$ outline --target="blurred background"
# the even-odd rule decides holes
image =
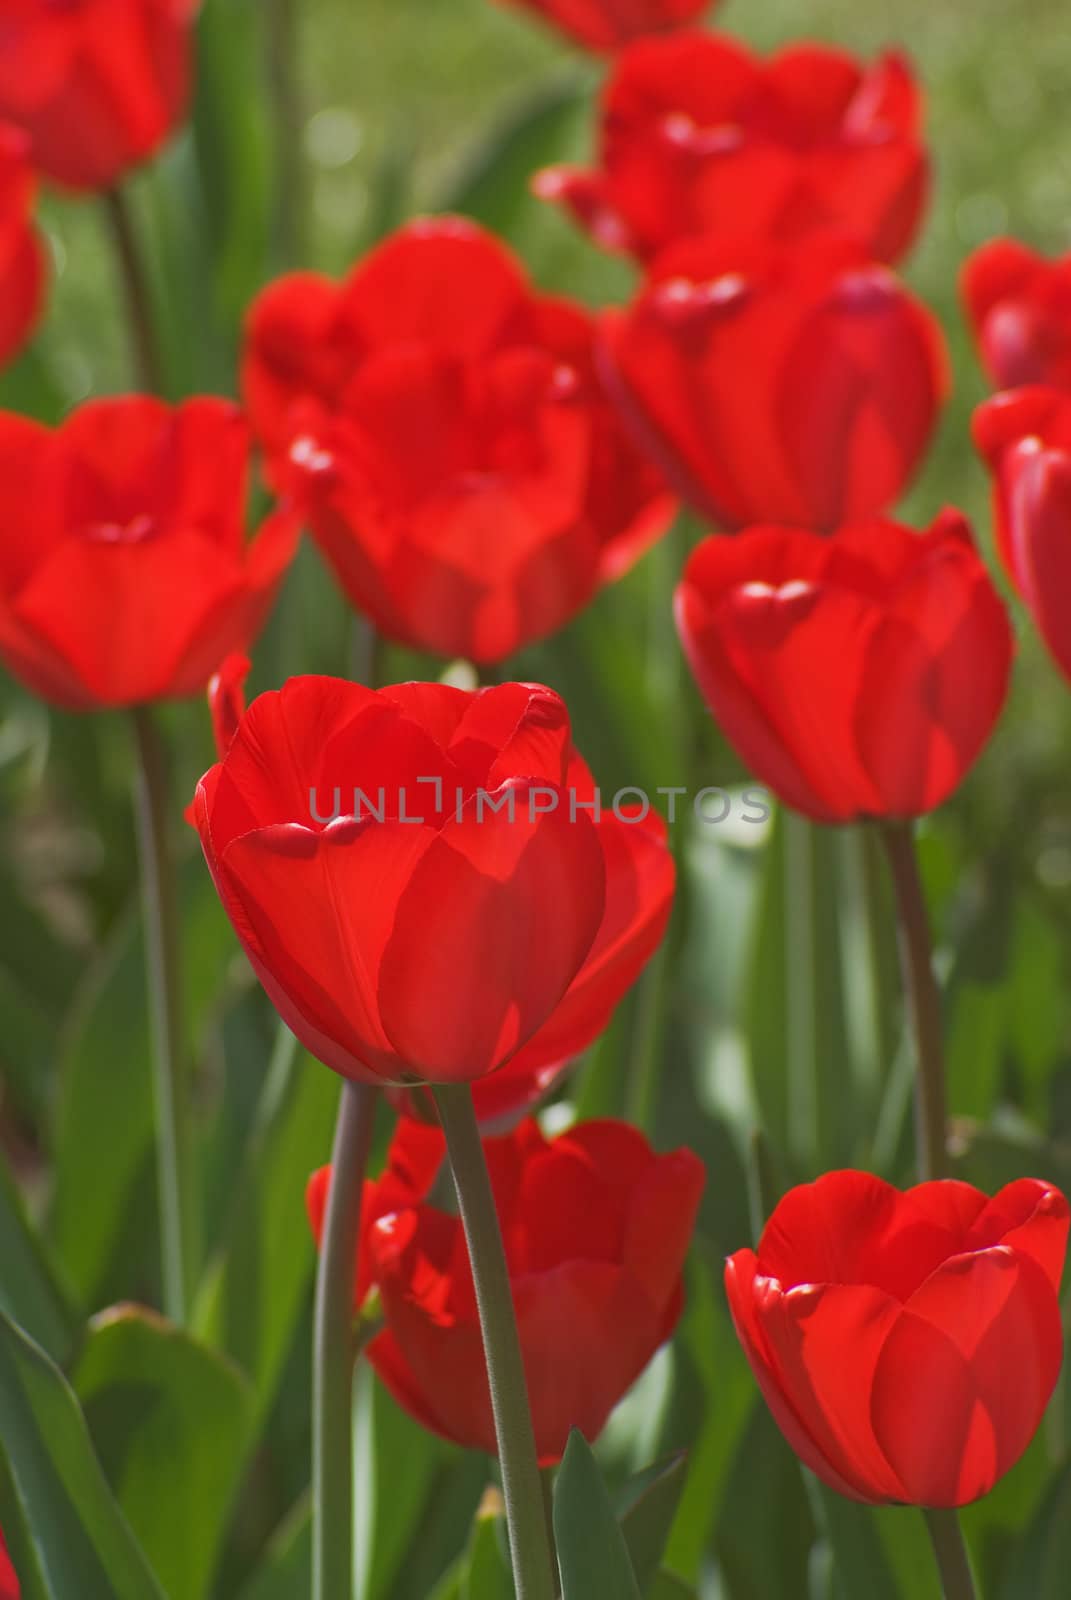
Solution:
[[[902,1045],[894,946],[881,861],[865,830],[822,831],[776,820],[770,828],[680,825],[673,832],[683,880],[667,950],[565,1091],[562,1113],[629,1115],[663,1145],[687,1140],[708,1160],[709,1180],[688,1312],[680,1334],[615,1418],[600,1450],[612,1479],[677,1448],[691,1451],[669,1564],[713,1600],[935,1597],[930,1555],[915,1513],[869,1514],[807,1485],[760,1404],[723,1309],[720,1258],[753,1237],[766,1197],[823,1169],[854,1163],[906,1182],[910,1171],[910,1060]],[[192,124],[131,190],[150,264],[171,393],[235,392],[242,309],[273,274],[300,264],[339,274],[397,223],[420,211],[461,210],[506,236],[540,285],[602,306],[630,295],[633,268],[600,254],[526,188],[537,167],[590,152],[603,65],[569,49],[527,15],[480,0],[207,0],[200,25],[198,94]],[[163,1546],[176,1600],[207,1593],[188,1569],[190,1529],[234,1489],[241,1452],[226,1431],[235,1395],[128,1392],[105,1380],[84,1320],[119,1298],[154,1300],[154,1184],[128,732],[124,719],[53,714],[5,678],[0,688],[0,1140],[12,1174],[0,1186],[0,1299],[72,1373],[105,1466],[145,1542]],[[235,1516],[218,1529],[218,1600],[296,1600],[306,1548],[307,1356],[312,1254],[301,1201],[307,1173],[326,1160],[338,1086],[324,1070],[277,1050],[276,1022],[242,962],[189,832],[184,841],[188,1001],[196,1036],[205,1274],[196,1321],[203,1338],[245,1370],[242,1393],[260,1443]],[[959,1170],[986,1187],[1026,1172],[1071,1185],[1071,698],[1014,604],[1021,649],[1014,693],[998,735],[959,797],[923,827],[923,860],[939,944]],[[905,275],[943,320],[956,386],[932,457],[903,510],[921,526],[946,502],[967,509],[992,556],[986,477],[969,444],[969,413],[984,391],[957,302],[957,271],[972,248],[1004,231],[1049,251],[1071,248],[1071,37],[1064,0],[885,0],[725,0],[718,25],[766,50],[808,36],[868,55],[891,43],[910,50],[926,89],[936,180],[931,217]],[[571,704],[577,741],[604,788],[744,783],[682,668],[668,602],[686,550],[703,530],[685,517],[665,542],[561,635],[521,656],[511,671],[556,686]],[[488,1469],[427,1438],[379,1393],[368,1393],[359,1434],[364,1600],[423,1600],[464,1545]],[[53,420],[83,398],[129,388],[132,368],[101,207],[51,194],[39,207],[55,265],[49,316],[31,350],[0,378],[0,405]],[[967,1523],[990,1595],[1007,1600],[1065,1595],[1071,1535],[1071,1399],[1064,1393],[1025,1461]],[[255,655],[254,690],[304,670],[361,674],[363,634],[309,546]],[[176,817],[214,755],[204,706],[168,709]],[[189,1455],[193,1501],[158,1528],[162,1442]],[[389,648],[388,677],[439,676],[444,664]],[[251,1588],[247,1574],[269,1541],[275,1565]]]

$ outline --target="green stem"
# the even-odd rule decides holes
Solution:
[[[940,1574],[945,1600],[976,1600],[976,1590],[968,1553],[957,1513],[953,1510],[925,1510],[924,1515]]]
[[[942,1034],[941,1000],[933,968],[931,932],[911,827],[905,823],[886,823],[881,829],[896,897],[900,951],[906,1000],[915,1042],[916,1062],[916,1145],[920,1179],[924,1181],[948,1177],[947,1116]]]
[[[435,1096],[447,1143],[470,1257],[479,1312],[500,1461],[517,1600],[553,1600],[557,1592],[547,1534],[543,1489],[537,1458],[523,1362],[504,1247],[469,1085],[437,1086]]]
[[[318,1269],[315,1311],[313,1373],[313,1573],[312,1600],[351,1600],[353,1589],[353,1521],[352,1388],[356,1349],[353,1330],[355,1285],[363,1187],[374,1128],[378,1092],[373,1087],[346,1080],[343,1085],[332,1156],[332,1171]]]
[[[138,756],[136,806],[143,903],[144,937],[152,1031],[158,1185],[164,1310],[168,1317],[182,1325],[188,1318],[196,1257],[190,1176],[190,1138],[184,1052],[177,882],[170,837],[170,813],[165,752],[151,708],[143,706],[133,709],[132,718]]]
[[[274,116],[277,186],[276,241],[281,264],[288,269],[301,265],[306,235],[306,176],[303,165],[302,148],[304,116],[299,78],[299,49],[298,8],[295,0],[269,0],[266,9],[268,72]]]
[[[124,192],[116,188],[104,193],[103,200],[119,274],[138,385],[145,393],[160,394],[164,391],[163,370],[153,322],[152,303],[143,257],[132,214]]]

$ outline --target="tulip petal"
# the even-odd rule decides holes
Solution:
[[[564,816],[559,790],[539,791],[520,781],[497,791],[502,811],[484,810],[478,796],[466,804],[460,820],[451,817],[415,866],[397,906],[392,935],[384,954],[379,986],[383,1024],[400,1058],[420,1076],[448,1081],[476,1079],[501,1064],[547,1019],[582,965],[603,915],[605,872],[598,836],[588,820]],[[553,804],[553,809],[540,816],[536,808]]]
[[[793,1398],[783,1386],[758,1313],[758,1291],[764,1280],[757,1278],[757,1263],[753,1251],[744,1250],[731,1257],[726,1266],[725,1284],[733,1322],[746,1356],[773,1417],[787,1441],[803,1463],[830,1487],[847,1498],[858,1501],[870,1501],[874,1498],[865,1482],[853,1474],[846,1476],[829,1460],[811,1434],[808,1425],[797,1412]]]
[[[311,1052],[344,1076],[402,1081],[408,1058],[399,1061],[380,1017],[379,980],[398,898],[438,836],[430,829],[370,820],[359,826],[339,823],[320,832],[294,826],[261,828],[233,839],[220,854],[221,871],[238,909],[228,907],[254,967],[285,1022]]]
[[[910,1503],[943,1507],[963,1505],[983,1495],[1016,1462],[1034,1434],[1056,1382],[1062,1358],[1062,1332],[1058,1305],[1050,1283],[1035,1260],[1003,1246],[953,1258],[936,1271],[911,1298],[886,1342],[873,1382],[873,1428],[886,1454],[902,1480]]]

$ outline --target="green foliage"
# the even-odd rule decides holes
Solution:
[[[49,714],[7,682],[0,689],[0,1137],[0,1516],[31,1600],[296,1600],[309,1585],[307,1328],[314,1255],[302,1204],[306,1177],[328,1158],[337,1083],[286,1041],[271,1065],[274,1018],[249,981],[200,860],[187,848],[183,881],[188,1023],[204,1244],[193,1329],[187,1336],[113,1301],[157,1302],[152,1108],[126,735],[121,719]],[[592,1453],[576,1440],[558,1477],[555,1517],[568,1597],[668,1600],[932,1600],[936,1580],[918,1515],[849,1506],[807,1481],[763,1408],[723,1303],[720,1257],[747,1242],[788,1183],[847,1161],[910,1177],[910,1090],[883,866],[865,829],[836,835],[780,819],[752,836],[683,823],[673,832],[681,886],[663,968],[624,1007],[565,1093],[581,1115],[634,1115],[661,1146],[688,1141],[707,1161],[708,1181],[685,1309],[675,1337]],[[631,293],[632,269],[602,256],[527,190],[532,170],[589,155],[601,65],[577,57],[515,9],[475,0],[308,0],[294,54],[305,111],[289,142],[304,173],[298,216],[281,215],[266,0],[206,0],[200,25],[193,125],[131,186],[135,217],[148,249],[170,391],[235,391],[242,310],[272,271],[299,264],[338,273],[387,228],[416,211],[457,205],[509,238],[542,286],[605,305]],[[924,867],[942,963],[958,1173],[988,1189],[1028,1172],[1071,1187],[1071,794],[1067,782],[1071,700],[1025,624],[1015,693],[999,735],[963,793],[925,826]],[[927,84],[938,177],[932,223],[908,274],[948,329],[957,384],[937,449],[906,510],[926,518],[944,501],[966,507],[990,549],[987,485],[966,438],[970,407],[983,391],[956,302],[955,274],[968,249],[1005,228],[1045,248],[1065,247],[1071,199],[1070,39],[1063,0],[1031,0],[1029,12],[1000,0],[931,0],[875,8],[837,0],[725,2],[723,25],[768,48],[805,34],[869,53],[894,40],[911,46]],[[604,787],[744,781],[683,671],[670,620],[670,591],[698,528],[682,518],[676,532],[566,630],[517,664],[567,695],[579,743]],[[498,1600],[509,1593],[500,1519],[477,1513],[493,1470],[422,1432],[362,1369],[356,1392],[359,1600]],[[0,377],[0,405],[53,420],[85,395],[130,387],[128,356],[97,207],[49,194],[40,208],[56,264],[49,319],[34,347]],[[1071,1384],[1022,1464],[965,1519],[986,1600],[1057,1600],[1067,1589]],[[309,549],[254,662],[258,687],[305,669],[349,671],[349,617]],[[177,815],[213,754],[202,706],[169,713]],[[430,664],[394,650],[392,673],[427,673]]]

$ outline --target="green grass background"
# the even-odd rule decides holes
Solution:
[[[205,1270],[193,1339],[176,1344],[142,1322],[121,1331],[86,1320],[117,1299],[156,1297],[151,1125],[129,791],[131,742],[122,718],[54,716],[7,679],[0,686],[0,1108],[0,1302],[65,1368],[82,1403],[111,1487],[174,1600],[294,1600],[305,1592],[308,1317],[312,1256],[300,1200],[307,1172],[326,1159],[337,1086],[315,1063],[276,1057],[274,1020],[243,967],[190,837],[184,841],[188,1013],[194,1049]],[[910,1060],[904,1048],[886,884],[866,830],[832,833],[778,823],[762,845],[725,830],[679,828],[680,898],[665,957],[569,1086],[578,1113],[631,1115],[663,1145],[687,1140],[707,1159],[709,1180],[684,1323],[599,1445],[611,1485],[668,1451],[688,1449],[688,1464],[656,1525],[669,1538],[658,1600],[699,1593],[707,1600],[933,1600],[935,1579],[917,1515],[854,1509],[806,1481],[765,1415],[729,1328],[720,1290],[720,1257],[753,1237],[767,1194],[840,1163],[910,1180]],[[298,0],[294,67],[304,113],[284,147],[273,125],[267,0],[207,0],[200,33],[200,83],[194,124],[131,189],[150,259],[172,393],[232,390],[242,307],[285,261],[287,232],[301,232],[301,261],[335,273],[406,216],[457,204],[508,236],[540,284],[603,305],[630,293],[630,269],[602,257],[524,187],[534,167],[589,152],[602,70],[523,15],[482,0]],[[993,743],[960,795],[923,829],[921,848],[939,945],[959,1171],[988,1186],[1027,1171],[1071,1186],[1071,697],[1015,605],[1021,652],[1013,697]],[[906,275],[945,323],[956,388],[932,456],[904,511],[921,522],[947,502],[969,510],[991,555],[987,486],[966,430],[983,388],[958,310],[955,277],[967,252],[1001,230],[1053,251],[1071,246],[1071,38],[1063,0],[726,1],[719,23],[764,49],[811,36],[869,54],[891,43],[911,50],[926,88],[937,179],[931,217]],[[515,670],[560,687],[573,709],[577,740],[604,786],[743,781],[682,670],[669,615],[671,585],[698,527],[684,519],[674,535],[558,638],[524,653]],[[360,1402],[361,1600],[497,1600],[502,1568],[469,1527],[488,1469],[427,1439],[366,1382]],[[96,204],[46,196],[41,207],[56,266],[49,317],[31,352],[0,378],[0,403],[53,418],[81,399],[129,386],[129,360],[106,236]],[[1060,1600],[1071,1560],[1071,1405],[1063,1392],[1027,1459],[967,1521],[987,1600]],[[349,671],[355,625],[308,548],[255,658],[257,687],[303,670]],[[203,706],[168,707],[176,815],[213,755]],[[280,219],[280,153],[301,158],[300,204]],[[0,1469],[0,1515],[18,1553],[29,1536]],[[442,664],[389,650],[390,675],[438,674]]]

